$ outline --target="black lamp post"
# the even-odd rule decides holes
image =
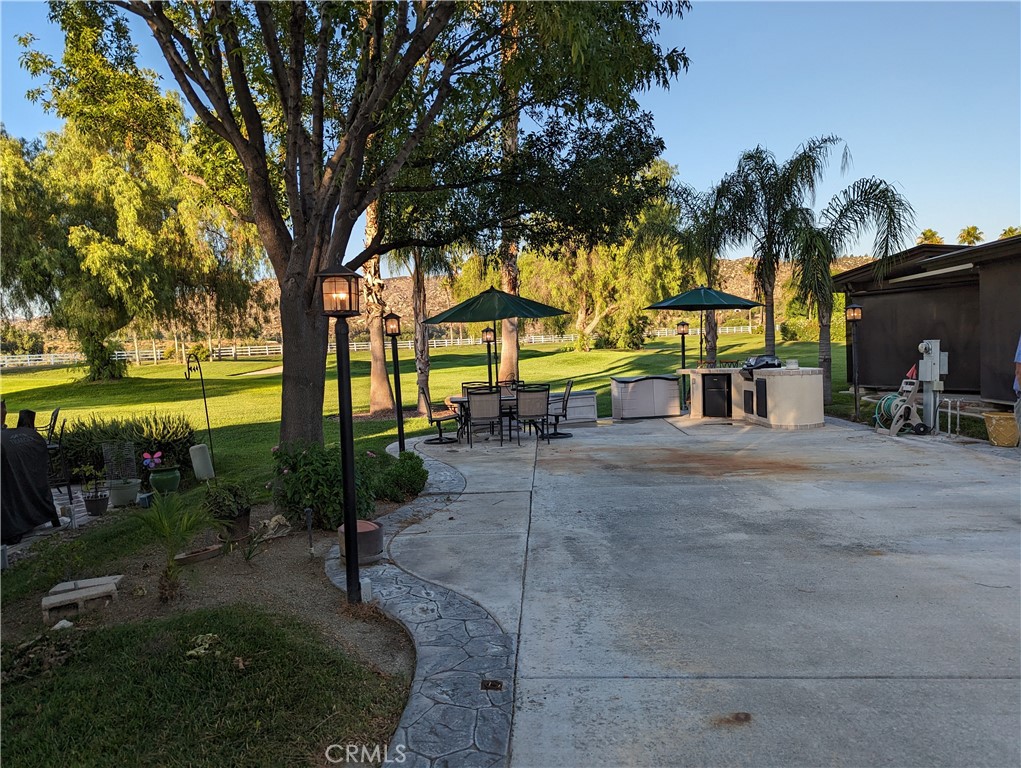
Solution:
[[[491,345],[495,342],[495,330],[490,327],[482,330],[482,339],[487,347],[487,364],[489,387],[493,386],[492,357],[492,349]]]
[[[856,304],[846,305],[845,312],[845,319],[851,325],[852,331],[852,343],[851,348],[852,368],[853,386],[855,406],[855,421],[857,422],[861,420],[860,414],[858,360],[857,348],[858,344],[858,324],[862,318],[862,307]]]
[[[679,321],[676,328],[677,333],[681,338],[682,369],[686,368],[686,337],[689,332],[689,323],[685,321]],[[686,402],[686,389],[685,374],[681,375],[681,407],[683,408]]]
[[[399,452],[405,452],[405,441],[403,417],[403,410],[401,390],[397,339],[401,332],[400,317],[395,313],[391,312],[383,316],[384,334],[390,337],[394,369],[394,390]]]
[[[190,380],[192,373],[197,371],[199,375],[201,386],[207,424],[207,431],[210,459],[211,464],[214,460],[211,433],[211,429],[208,410],[208,405],[200,359],[195,353],[188,353],[186,357],[185,376],[185,380]]]
[[[356,498],[353,434],[353,420],[350,375],[350,358],[348,318],[360,315],[360,279],[357,274],[343,266],[326,268],[317,275],[320,279],[324,315],[335,318],[336,350],[338,373],[339,418],[341,462],[343,491],[344,537],[348,602],[353,603],[362,603],[358,557]]]

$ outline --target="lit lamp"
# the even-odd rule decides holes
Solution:
[[[492,349],[491,345],[495,343],[495,330],[490,327],[482,330],[482,341],[487,345],[487,363],[489,387],[493,386],[492,357]]]
[[[855,406],[855,421],[860,421],[859,381],[858,374],[858,357],[857,353],[858,339],[858,324],[862,318],[862,307],[856,304],[846,305],[845,312],[845,319],[851,325],[852,331],[851,357],[852,361],[852,368],[853,386]]]
[[[354,603],[362,603],[358,559],[357,526],[352,404],[350,378],[350,358],[348,318],[360,315],[360,300],[359,275],[341,265],[324,269],[317,275],[320,279],[324,315],[335,318],[336,350],[338,373],[339,419],[341,463],[343,490],[344,538],[346,566],[346,577],[348,601]]]
[[[400,375],[397,340],[401,332],[400,317],[395,313],[391,312],[383,316],[384,330],[385,335],[390,336],[394,370],[394,387],[395,405],[398,433],[399,452],[405,452],[405,443],[402,400],[400,382]]]
[[[686,368],[686,337],[689,332],[689,323],[685,321],[679,321],[676,327],[677,334],[681,337],[682,369]],[[683,408],[687,400],[686,393],[685,373],[681,375],[681,407]]]

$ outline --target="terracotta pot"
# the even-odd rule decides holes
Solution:
[[[381,525],[372,521],[361,520],[357,522],[357,536],[358,558],[359,565],[367,565],[379,561],[383,556],[383,533]],[[341,562],[346,562],[345,551],[345,526],[341,525],[338,529],[341,557]]]

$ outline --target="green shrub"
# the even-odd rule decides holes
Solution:
[[[177,465],[187,469],[191,469],[190,447],[195,444],[194,429],[182,414],[161,414],[154,412],[147,415],[108,420],[94,416],[69,423],[64,433],[63,444],[69,466],[102,465],[102,443],[115,443],[130,442],[134,444],[137,465],[142,467],[142,453],[162,451],[163,466]]]
[[[208,486],[202,505],[216,520],[234,520],[250,513],[252,506],[252,497],[247,487],[237,483],[226,483]]]
[[[398,459],[386,453],[377,455],[373,454],[357,460],[356,465],[367,480],[375,498],[396,502],[402,502],[421,493],[428,479],[428,473],[420,456],[405,450]]]
[[[210,360],[210,353],[208,348],[200,344],[195,344],[187,350],[187,355],[195,355],[199,361],[204,362]]]
[[[782,341],[818,341],[818,325],[816,321],[806,318],[796,317],[794,318],[789,318],[780,324],[780,333]]]
[[[322,529],[335,530],[343,521],[343,489],[339,451],[335,448],[326,448],[317,444],[283,444],[274,449],[275,477],[273,488],[274,502],[287,516],[304,524],[304,509],[311,508],[313,512],[313,524]],[[356,513],[359,518],[371,518],[375,512],[374,497],[371,488],[358,471],[356,464]]]

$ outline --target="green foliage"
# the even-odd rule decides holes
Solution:
[[[217,520],[233,520],[251,512],[252,504],[252,496],[247,487],[237,483],[209,484],[202,505]]]
[[[210,354],[209,350],[205,345],[199,344],[193,344],[187,351],[186,355],[193,355],[201,362],[207,362],[210,358]]]
[[[421,493],[428,479],[428,472],[421,457],[409,451],[403,451],[398,459],[387,453],[365,455],[357,458],[356,465],[368,482],[375,498],[395,502],[402,502]]]
[[[25,355],[35,355],[44,353],[44,342],[42,334],[38,332],[20,329],[10,324],[4,324],[0,329],[0,349],[4,354]]]
[[[161,601],[166,602],[175,598],[179,587],[179,571],[173,556],[185,549],[198,534],[211,528],[220,526],[218,522],[203,505],[185,502],[178,493],[163,494],[155,493],[149,507],[132,512],[132,516],[153,535],[163,548],[166,559],[165,568],[160,580],[159,595]]]
[[[784,342],[797,341],[818,341],[819,337],[819,331],[817,322],[806,317],[796,317],[790,317],[781,323],[780,328],[781,338]]]
[[[178,414],[161,414],[155,411],[148,414],[108,420],[95,415],[68,423],[62,443],[70,466],[102,466],[102,444],[132,442],[135,447],[135,464],[142,466],[142,453],[161,451],[164,465],[191,468],[190,447],[195,444],[194,429],[185,416]]]
[[[335,530],[343,523],[343,486],[339,450],[335,447],[330,448],[315,444],[282,444],[274,452],[275,475],[274,488],[274,502],[290,518],[304,523],[304,509],[311,508],[313,512],[313,524],[320,529]],[[371,518],[375,511],[372,487],[358,471],[356,466],[356,513],[359,518]]]
[[[124,359],[116,359],[113,354],[121,349],[119,344],[112,342],[108,343],[103,339],[87,333],[79,336],[79,341],[82,353],[85,357],[86,381],[116,380],[127,376],[128,362]]]
[[[643,347],[651,322],[646,314],[635,311],[623,313],[616,313],[605,320],[605,332],[606,346],[610,348],[637,350]]]

